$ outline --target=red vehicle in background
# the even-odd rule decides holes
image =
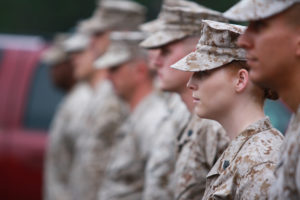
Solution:
[[[41,54],[45,49],[47,45],[40,37],[22,36],[0,35],[0,200],[42,200],[42,181],[44,157],[45,149],[47,141],[47,131],[57,106],[64,94],[57,90],[52,84],[49,72],[50,67],[40,63],[39,59]]]

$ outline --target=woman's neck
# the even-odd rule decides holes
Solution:
[[[249,103],[249,101],[250,100],[242,102],[233,104],[231,108],[227,110],[226,114],[220,115],[220,117],[217,121],[223,126],[226,131],[227,134],[232,141],[235,137],[236,137],[244,130],[250,125],[254,123],[259,120],[263,119],[265,117],[263,109],[263,108],[264,107],[254,103]]]

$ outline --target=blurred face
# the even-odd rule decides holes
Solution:
[[[72,65],[71,64],[70,60],[67,60],[63,62],[52,66],[51,71],[51,76],[54,83],[56,87],[60,88],[64,90],[69,91],[75,83],[73,72],[74,69]]]
[[[192,46],[196,46],[192,44],[190,48],[187,48],[183,41],[179,41],[163,46],[162,48],[158,49],[158,51],[155,58],[154,64],[157,71],[158,77],[159,85],[162,90],[167,91],[173,92],[182,93],[182,91],[186,90],[186,85],[192,73],[180,71],[172,68],[170,66],[178,61],[189,53],[193,50]]]
[[[96,33],[92,36],[91,47],[94,52],[95,56],[98,57],[102,55],[107,49],[109,47],[110,41],[109,37],[110,33],[109,31],[105,32]]]
[[[118,96],[119,96],[125,100],[129,100],[133,92],[136,85],[135,78],[136,74],[135,71],[135,67],[133,62],[129,62],[119,66],[111,68],[108,71],[108,78],[113,84],[115,90]]]
[[[292,26],[286,17],[286,12],[285,12],[269,18],[257,21],[251,21],[244,35],[239,38],[238,44],[247,50],[247,63],[251,66],[250,74],[250,78],[256,83],[263,86],[271,88],[276,90],[286,82],[291,74],[295,72],[296,54],[297,45],[299,45],[300,37],[300,27]]]
[[[148,64],[150,68],[150,69],[155,70],[156,70],[155,63],[156,60],[158,55],[159,55],[160,50],[158,49],[151,49],[149,50],[148,51],[148,62],[149,60]]]
[[[234,87],[232,75],[226,68],[218,68],[213,70],[201,72],[197,72],[193,74],[188,83],[188,88],[192,90],[193,94],[192,94],[195,107],[195,111],[198,116],[202,118],[217,120],[220,115],[223,115],[230,110],[230,105],[232,104],[234,95]]]
[[[87,49],[81,52],[72,53],[71,57],[73,66],[74,66],[74,76],[76,80],[80,81],[84,80],[86,81],[90,79],[95,70],[93,67],[94,58],[94,54],[93,53],[90,49]]]

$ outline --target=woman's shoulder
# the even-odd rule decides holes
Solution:
[[[250,170],[256,167],[257,166],[262,165],[266,163],[277,164],[280,148],[283,142],[283,135],[277,130],[273,128],[266,130],[258,133],[251,137],[243,146],[236,157],[235,160],[239,164],[241,168],[246,168]]]

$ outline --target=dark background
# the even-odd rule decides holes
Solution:
[[[71,30],[79,20],[87,18],[92,15],[92,13],[96,5],[96,0],[1,0],[0,13],[0,33],[33,35],[40,35],[48,38],[52,37],[55,32],[63,32]],[[237,0],[193,0],[210,8],[223,12],[239,1]],[[147,16],[148,20],[155,18],[160,9],[162,0],[135,0],[148,7],[148,14]]]

